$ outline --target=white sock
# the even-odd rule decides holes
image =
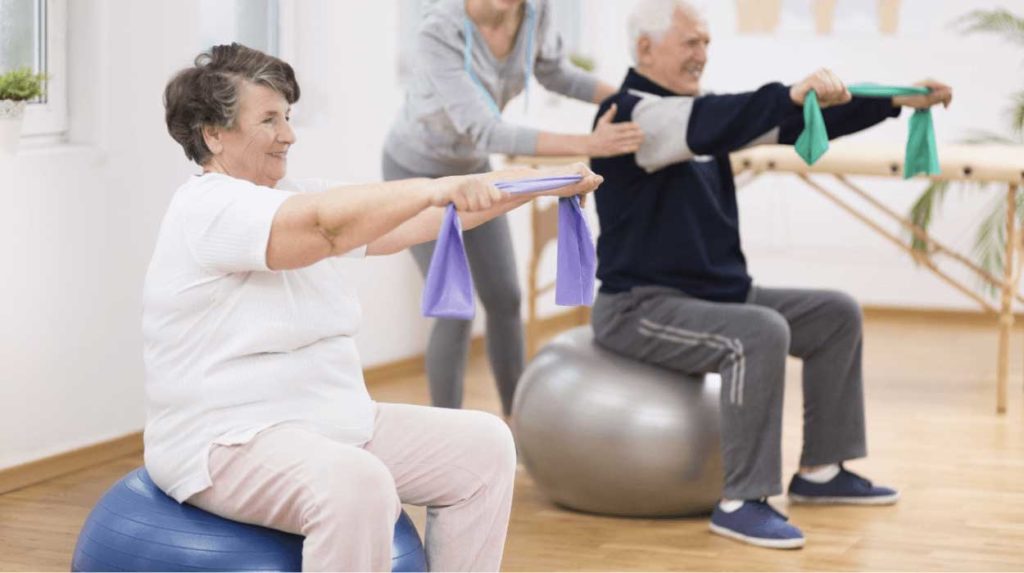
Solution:
[[[839,464],[832,464],[823,466],[812,472],[799,472],[800,477],[813,483],[823,484],[828,482],[837,476],[840,470]]]
[[[742,507],[744,503],[744,500],[729,500],[723,499],[718,504],[719,508],[726,513],[732,513]]]

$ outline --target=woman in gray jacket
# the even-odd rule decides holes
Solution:
[[[635,152],[644,135],[634,123],[611,123],[615,108],[602,117],[591,134],[569,134],[544,131],[503,122],[500,111],[515,96],[527,89],[532,75],[548,89],[579,100],[600,103],[617,89],[572,66],[563,55],[561,40],[553,25],[549,0],[437,0],[428,6],[418,34],[413,78],[404,105],[385,142],[382,161],[384,180],[469,174],[490,171],[488,159],[490,153],[551,156],[578,155],[605,157]],[[524,348],[519,286],[508,220],[503,216],[465,233],[464,239],[476,290],[486,311],[488,353],[506,417],[510,414],[513,394],[524,365]],[[470,341],[471,321],[438,319],[433,329],[427,351],[427,372],[434,406],[461,408],[464,369]],[[434,249],[433,241],[410,249],[425,276]]]

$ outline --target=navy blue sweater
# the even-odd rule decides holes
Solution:
[[[788,86],[772,82],[752,92],[695,97],[687,126],[680,126],[679,137],[685,137],[688,148],[699,157],[671,164],[650,174],[638,165],[634,154],[592,160],[592,169],[606,179],[595,195],[602,233],[598,240],[598,271],[602,292],[614,293],[628,291],[637,286],[663,286],[675,288],[691,296],[712,301],[741,302],[746,299],[751,283],[741,246],[735,186],[728,155],[775,128],[779,128],[779,143],[793,144],[803,128],[802,108],[791,103]],[[854,98],[850,103],[825,109],[823,114],[830,139],[852,133],[900,114],[889,99]],[[633,110],[642,97],[628,92],[633,89],[662,97],[677,95],[630,69],[618,93],[601,103],[596,117],[600,117],[612,104],[618,104],[615,121],[631,121]]]

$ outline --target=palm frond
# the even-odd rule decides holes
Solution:
[[[960,143],[973,144],[985,144],[989,143],[1010,144],[1017,144],[1021,142],[1011,137],[998,133],[982,130],[973,129],[969,131],[967,137],[959,140]]]
[[[1013,106],[1011,110],[1011,116],[1012,120],[1011,127],[1018,136],[1024,138],[1024,89],[1012,96],[1013,102]]]
[[[1024,44],[1024,18],[1019,18],[1005,8],[990,10],[975,10],[958,19],[955,23],[965,33],[992,33],[1003,36],[1011,41]]]
[[[978,265],[995,276],[1002,277],[1005,269],[1006,229],[1006,201],[1004,193],[997,193],[993,199],[989,210],[980,223],[977,230],[972,255]],[[1015,195],[1015,205],[1018,229],[1024,229],[1024,195],[1024,191],[1018,191]],[[993,298],[998,292],[997,288],[985,281],[980,281],[981,288]]]
[[[1003,272],[1006,241],[1006,196],[999,192],[983,216],[977,228],[971,254],[979,266],[995,276],[1001,276]],[[957,19],[953,24],[964,33],[993,33],[1020,45],[1024,45],[1024,18],[1017,16],[1005,9],[975,10]],[[988,143],[1017,144],[1024,143],[1024,90],[1013,94],[1009,115],[1012,136],[986,131],[975,130],[969,133],[964,143]],[[908,217],[926,231],[945,198],[951,183],[935,181],[927,187],[912,207]],[[1015,197],[1018,223],[1024,226],[1024,188]],[[977,182],[961,181],[956,183],[956,189],[982,191],[986,186]],[[910,245],[915,251],[928,254],[928,245],[914,237]],[[994,295],[997,289],[983,280],[982,287],[989,295]]]
[[[1006,202],[1000,193],[994,199],[991,208],[982,219],[976,231],[975,242],[972,252],[972,257],[978,265],[996,277],[1001,277],[1004,269],[1004,258],[1006,239]],[[992,297],[996,292],[996,288],[983,280],[982,285],[983,290]]]
[[[927,232],[933,220],[936,213],[943,202],[946,194],[950,187],[951,181],[932,181],[918,198],[910,209],[909,216],[910,220],[916,225]],[[916,236],[911,235],[910,240],[911,249],[922,254],[928,255],[928,245]]]

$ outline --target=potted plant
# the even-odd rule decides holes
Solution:
[[[996,199],[977,227],[973,255],[976,263],[985,270],[996,276],[1001,276],[1004,271],[1006,202],[1001,196]],[[1002,36],[1015,44],[1024,45],[1024,18],[1004,9],[972,11],[954,23],[967,33],[990,33]],[[930,227],[937,211],[946,198],[948,190],[954,186],[976,189],[985,188],[985,184],[969,182],[934,181],[925,190],[912,206],[909,214],[911,221],[926,230]],[[1024,89],[1011,96],[1011,104],[1008,109],[1009,134],[976,131],[964,143],[996,143],[1014,145],[1021,145],[1024,154]],[[1016,197],[1018,224],[1024,223],[1024,188],[1020,188]],[[926,257],[930,254],[928,244],[913,236],[909,241],[912,248]],[[985,281],[984,288],[991,295],[996,295],[996,289]]]
[[[15,153],[19,141],[26,102],[41,96],[44,92],[45,74],[34,74],[28,67],[0,74],[0,152]]]

